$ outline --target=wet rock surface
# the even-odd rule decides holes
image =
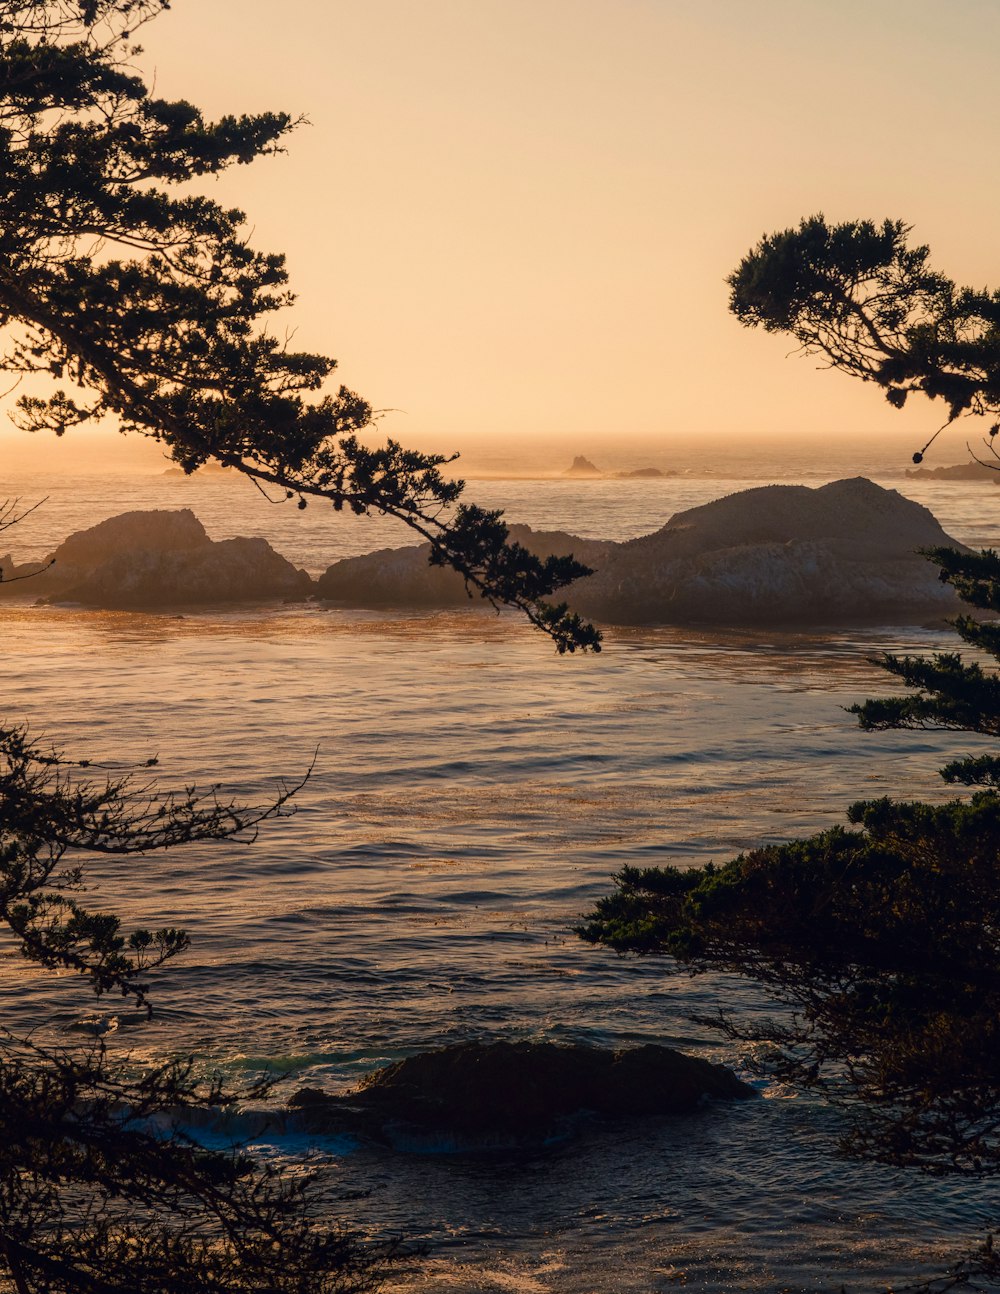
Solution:
[[[579,1045],[499,1041],[465,1043],[416,1054],[374,1073],[351,1093],[336,1097],[306,1087],[291,1097],[290,1110],[307,1130],[324,1134],[357,1133],[405,1149],[471,1149],[534,1143],[565,1134],[576,1116],[589,1114],[611,1119],[691,1114],[708,1100],[744,1100],[756,1093],[725,1067],[654,1044],[617,1051]]]

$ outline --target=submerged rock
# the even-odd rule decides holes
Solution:
[[[708,1099],[741,1100],[756,1094],[725,1067],[657,1045],[615,1051],[579,1045],[500,1041],[465,1043],[417,1054],[373,1073],[353,1092],[339,1098],[306,1088],[293,1095],[290,1105],[309,1131],[327,1134],[356,1131],[402,1148],[470,1149],[535,1142],[565,1131],[570,1118],[587,1112],[611,1119],[690,1114]]]
[[[275,552],[263,538],[237,538],[213,542],[191,510],[185,509],[129,512],[72,535],[54,551],[54,564],[31,579],[10,587],[12,592],[29,593],[45,601],[70,601],[103,608],[129,608],[218,603],[305,596],[313,589],[310,577]],[[25,568],[11,568],[10,575],[28,572]]]
[[[917,552],[919,548],[955,544],[925,507],[861,477],[819,487],[775,485],[746,490],[676,514],[657,532],[625,543],[584,539],[559,532],[535,532],[526,527],[511,527],[512,536],[536,554],[571,553],[596,571],[558,594],[584,615],[610,624],[761,624],[904,623],[957,614],[960,604],[950,587],[938,581],[936,569]],[[466,603],[464,585],[456,574],[427,566],[428,545],[386,550],[335,564],[318,580],[320,595],[358,606],[448,606]]]

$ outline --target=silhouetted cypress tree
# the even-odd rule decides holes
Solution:
[[[959,653],[951,652],[924,657],[899,657],[887,653],[877,662],[914,691],[906,695],[868,701],[852,708],[864,729],[911,728],[937,728],[974,732],[992,736],[1000,735],[1000,680],[994,668],[976,661],[966,662]],[[950,583],[963,600],[980,609],[1000,614],[1000,559],[994,551],[964,552],[947,548],[928,549],[927,556],[941,568],[941,578]],[[990,754],[951,761],[940,771],[947,782],[996,787],[1000,784],[1000,758]],[[1000,624],[980,621],[965,615],[952,622],[961,639],[984,658],[1000,662]]]
[[[186,1060],[149,1067],[111,1058],[101,1042],[74,1050],[0,1031],[0,1284],[21,1294],[231,1294],[247,1291],[289,1294],[350,1294],[375,1288],[391,1251],[361,1244],[356,1234],[322,1221],[308,1181],[242,1154],[203,1149],[184,1126],[263,1092],[263,1088],[228,1091],[216,1079],[200,1077]],[[176,795],[162,794],[141,774],[91,780],[86,766],[33,744],[23,729],[0,729],[0,924],[25,958],[44,967],[77,973],[96,995],[117,994],[149,1008],[144,976],[184,950],[188,937],[177,929],[122,931],[118,917],[81,906],[82,861],[96,854],[142,854],[198,841],[246,839],[264,819],[283,812],[295,788],[285,789],[264,809],[246,809],[189,787]]]
[[[563,650],[599,647],[599,634],[548,596],[587,571],[569,557],[540,559],[508,540],[501,514],[458,503],[464,483],[446,479],[439,470],[451,459],[404,449],[394,441],[373,449],[358,438],[374,421],[370,404],[346,388],[323,392],[337,362],[325,355],[295,352],[265,327],[269,316],[292,302],[283,255],[253,251],[243,215],[191,190],[191,182],[279,150],[296,123],[286,114],[228,115],[212,123],[193,104],[157,98],[134,66],[136,31],[170,6],[163,0],[0,0],[0,322],[9,338],[0,370],[64,382],[49,395],[27,394],[18,400],[18,422],[28,430],[63,432],[96,418],[156,438],[187,472],[213,459],[304,507],[311,497],[362,515],[374,510],[399,519],[431,543],[431,562],[454,566],[485,599],[518,607]]]
[[[597,631],[548,597],[587,570],[568,557],[540,560],[508,540],[501,514],[460,504],[463,484],[441,474],[448,459],[407,450],[394,442],[370,449],[358,438],[375,420],[368,402],[345,388],[323,390],[336,364],[327,356],[293,352],[265,326],[271,314],[291,302],[283,257],[250,248],[243,216],[197,193],[191,182],[278,150],[295,123],[285,114],[231,115],[210,123],[192,103],[158,99],[134,66],[136,32],[169,6],[167,0],[0,0],[0,323],[6,335],[0,370],[32,379],[16,418],[25,430],[61,434],[97,418],[154,438],[189,472],[212,458],[304,508],[310,498],[362,515],[373,510],[398,518],[431,543],[431,561],[453,566],[489,601],[517,606],[563,650],[600,647]],[[238,1291],[341,1294],[373,1288],[386,1255],[318,1219],[303,1183],[242,1155],[205,1151],[183,1133],[184,1117],[238,1099],[182,1062],[145,1070],[113,1061],[102,1045],[74,1052],[0,1032],[0,1284],[21,1294],[220,1294]],[[96,993],[118,993],[145,1004],[144,973],[182,952],[187,936],[176,930],[122,932],[118,918],[82,907],[80,861],[94,853],[130,854],[243,835],[286,804],[286,792],[262,810],[247,810],[193,790],[164,796],[140,777],[89,780],[84,766],[34,744],[24,731],[0,727],[0,925],[25,957],[43,966],[79,973]],[[0,530],[17,517],[0,508]]]
[[[735,972],[764,985],[785,1009],[770,1020],[738,1020],[723,1011],[711,1021],[732,1037],[756,1043],[758,1063],[789,1081],[827,1092],[853,1115],[846,1146],[862,1156],[932,1171],[992,1175],[1000,1170],[1000,788],[1000,757],[990,754],[956,759],[941,770],[945,780],[978,788],[970,798],[936,806],[883,799],[851,805],[848,827],[749,852],[718,868],[624,870],[578,932],[585,939],[624,951],[666,955],[689,968]],[[907,228],[898,222],[830,225],[816,217],[762,241],[731,276],[732,309],[743,322],[793,334],[804,350],[881,387],[896,408],[914,391],[945,400],[950,413],[1000,414],[1000,295],[963,289],[927,268],[928,249],[906,247]],[[879,662],[911,691],[853,707],[863,728],[935,728],[997,736],[1000,729],[1000,625],[962,616],[954,627],[979,660],[949,652],[923,657],[884,656]],[[1000,556],[941,548],[926,554],[966,603],[1000,614]],[[980,1260],[996,1268],[991,1249]]]

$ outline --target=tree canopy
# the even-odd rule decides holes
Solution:
[[[42,1036],[21,1040],[5,1029],[0,1031],[0,1271],[5,1268],[18,1294],[163,1294],[231,1294],[249,1290],[293,1294],[357,1294],[375,1287],[390,1251],[360,1244],[356,1233],[318,1220],[308,1182],[240,1153],[205,1149],[191,1136],[190,1125],[265,1092],[263,1087],[230,1090],[183,1059],[150,1067],[110,1056],[101,1041],[74,1050],[48,1044]],[[123,931],[117,916],[85,908],[80,900],[85,860],[97,854],[141,854],[196,842],[247,839],[264,820],[286,811],[295,787],[283,787],[270,803],[255,809],[221,800],[214,789],[160,793],[145,771],[108,777],[31,741],[24,729],[0,729],[0,925],[25,958],[44,967],[76,974],[96,995],[118,994],[149,1010],[149,974],[185,950],[188,936],[176,929]]]
[[[989,752],[959,756],[940,770],[946,782],[973,788],[972,798],[936,805],[887,799],[857,802],[847,810],[848,826],[742,854],[722,866],[624,870],[578,931],[584,939],[623,951],[664,955],[691,969],[734,972],[765,986],[781,1009],[771,1019],[740,1019],[724,1011],[712,1021],[729,1036],[753,1044],[758,1064],[788,1081],[828,1093],[852,1114],[847,1149],[869,1158],[941,1173],[996,1174],[1000,1161],[1000,757]],[[912,391],[947,401],[950,416],[1000,411],[1000,296],[960,289],[928,268],[926,247],[908,248],[901,222],[856,222],[830,227],[820,216],[761,241],[731,276],[732,309],[744,323],[792,333],[807,351],[880,386],[898,408]],[[863,729],[932,729],[1000,736],[1000,627],[963,614],[953,626],[975,655],[883,656],[875,661],[906,686],[904,694],[865,701],[851,708]],[[1000,611],[1000,555],[938,547],[925,553],[965,602],[994,616]],[[992,1250],[980,1259],[996,1267]]]
[[[860,801],[846,809],[850,827],[747,851],[722,866],[625,869],[577,931],[584,940],[624,952],[664,955],[688,969],[732,972],[761,984],[782,1009],[769,1017],[740,1018],[725,1010],[707,1022],[753,1047],[754,1063],[785,1081],[824,1092],[851,1112],[846,1148],[865,1158],[932,1171],[979,1175],[1000,1173],[1000,812],[1000,758],[989,752],[956,758],[941,769],[945,781],[975,788],[972,798],[933,805],[893,800]],[[863,729],[943,729],[995,736],[1000,729],[1000,674],[979,661],[967,664],[957,652],[928,656],[884,656],[878,662],[912,691],[853,706]],[[1000,630],[967,616],[956,622],[962,638],[1000,662]],[[993,554],[982,605],[997,597],[1000,562]],[[944,549],[938,556],[947,576],[956,554]]]
[[[761,1069],[842,1102],[853,1117],[845,1147],[867,1158],[939,1172],[994,1174],[1000,1171],[1000,798],[1000,758],[988,752],[953,759],[940,770],[946,782],[977,788],[971,798],[934,805],[885,799],[857,802],[847,809],[849,829],[838,826],[805,839],[751,850],[720,867],[623,869],[613,893],[600,901],[578,932],[585,940],[626,952],[662,954],[692,969],[732,972],[762,984],[786,1010],[769,1019],[742,1020],[725,1011],[711,1021],[730,1037],[754,1044]],[[940,729],[996,736],[1000,729],[1000,674],[985,661],[1000,662],[1000,628],[964,615],[956,626],[981,659],[966,662],[958,652],[906,657],[885,655],[876,661],[910,689],[902,695],[869,700],[851,708],[863,729]],[[966,601],[993,610],[1000,601],[1000,557],[941,549],[932,556]]]
[[[940,1172],[995,1173],[1000,1167],[1000,1030],[1000,942],[997,937],[1000,882],[1000,799],[983,791],[969,803],[957,801],[940,806],[882,800],[856,803],[847,812],[852,829],[837,827],[813,837],[749,851],[721,867],[626,869],[616,878],[617,892],[600,901],[579,934],[622,951],[664,954],[693,969],[733,972],[761,983],[788,1011],[744,1020],[727,1012],[710,1021],[732,1037],[754,1045],[760,1068],[785,1081],[818,1090],[846,1105],[854,1119],[844,1145],[863,1157]]]
[[[802,220],[798,227],[763,237],[729,277],[730,309],[744,325],[792,335],[806,353],[820,355],[829,365],[881,386],[889,403],[900,409],[913,392],[944,401],[950,422],[966,413],[1000,418],[1000,293],[963,287],[930,268],[928,246],[908,246],[910,227],[898,219],[877,223],[866,220],[829,225],[821,214]]]
[[[517,606],[564,650],[599,646],[599,634],[547,597],[585,570],[570,558],[539,559],[510,543],[501,515],[459,504],[463,483],[445,479],[445,458],[359,440],[374,425],[371,406],[346,388],[326,389],[336,363],[327,356],[297,353],[268,329],[268,320],[291,301],[283,257],[250,248],[243,216],[195,192],[196,181],[279,149],[295,122],[281,113],[207,120],[193,104],[158,99],[136,68],[136,32],[169,6],[166,0],[0,0],[0,320],[5,340],[0,368],[25,382],[16,419],[26,431],[63,433],[92,419],[155,438],[186,471],[215,459],[304,508],[310,497],[361,514],[374,510],[399,518],[432,543],[432,561],[451,564],[488,600]],[[236,1293],[352,1294],[373,1288],[390,1253],[323,1219],[306,1177],[290,1176],[243,1153],[204,1149],[184,1123],[262,1092],[254,1087],[235,1092],[181,1060],[151,1067],[113,1058],[101,1042],[72,1050],[0,1030],[0,1285],[19,1294]],[[25,730],[0,726],[0,933],[36,966],[79,976],[84,987],[149,1007],[149,977],[183,951],[188,937],[177,929],[124,931],[118,917],[83,904],[84,865],[96,854],[140,854],[195,842],[243,839],[286,806],[294,788],[281,788],[269,804],[249,809],[193,787],[163,794],[145,771],[111,775],[33,741]],[[19,519],[17,504],[0,505],[0,531]]]
[[[16,408],[22,428],[58,434],[97,418],[153,438],[188,472],[213,459],[304,507],[310,498],[361,514],[374,510],[399,519],[431,543],[431,562],[453,565],[482,597],[517,607],[552,637],[560,651],[599,647],[600,634],[549,596],[588,570],[569,557],[538,558],[508,538],[500,513],[459,503],[464,484],[441,473],[450,458],[407,450],[393,440],[373,448],[359,438],[374,425],[371,405],[346,387],[327,389],[337,362],[325,355],[294,351],[267,323],[293,301],[283,255],[253,250],[243,214],[192,191],[192,182],[280,150],[296,123],[288,114],[228,115],[212,122],[192,103],[159,99],[136,68],[136,32],[169,6],[167,0],[0,0],[0,322],[8,339],[0,368],[30,381]]]

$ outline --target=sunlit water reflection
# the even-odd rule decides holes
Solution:
[[[600,658],[560,658],[516,619],[479,612],[381,618],[305,605],[171,615],[85,612],[25,605],[4,608],[6,719],[25,721],[74,754],[118,762],[158,754],[166,783],[221,782],[239,799],[262,803],[316,760],[293,817],[269,824],[253,846],[194,847],[142,860],[95,862],[89,899],[145,924],[179,924],[192,931],[193,949],[157,979],[154,1020],[84,999],[73,980],[36,975],[11,955],[3,961],[5,1020],[17,1028],[51,1020],[66,1037],[101,1014],[140,1056],[191,1051],[238,1074],[265,1069],[336,1088],[409,1051],[472,1036],[541,1037],[601,1043],[664,1042],[741,1063],[688,1015],[724,1002],[757,1011],[764,1005],[738,982],[669,972],[664,963],[627,961],[581,946],[569,930],[622,865],[720,861],[748,846],[832,825],[852,799],[889,794],[945,798],[936,767],[976,740],[925,734],[859,734],[843,706],[888,687],[867,657],[883,648],[923,649],[951,642],[946,630],[924,629],[777,635],[645,629],[611,633]],[[374,1190],[361,1212],[366,1226],[429,1239],[434,1256],[402,1284],[459,1290],[602,1291],[863,1288],[947,1255],[995,1216],[991,1191],[843,1164],[833,1156],[834,1120],[820,1108],[770,1091],[770,1100],[631,1129],[593,1128],[578,1141],[528,1159],[409,1158],[360,1148],[337,1161],[337,1179]],[[379,522],[355,527],[234,501],[233,486],[165,483],[155,479],[58,489],[24,534],[27,547],[128,507],[192,505],[216,536],[253,530],[313,571],[342,554],[396,541]],[[725,492],[724,482],[484,483],[486,502],[509,502],[512,517],[615,538],[654,529],[670,512]],[[936,514],[957,537],[987,543],[994,528],[980,486],[933,486]]]

